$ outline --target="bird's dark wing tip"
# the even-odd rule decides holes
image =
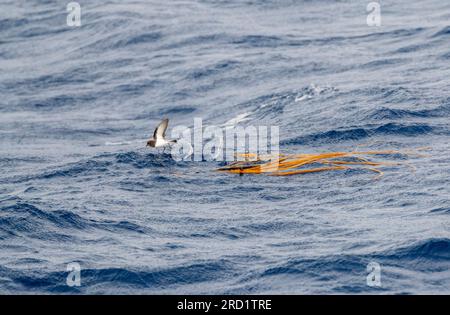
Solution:
[[[164,118],[158,125],[155,130],[154,133],[154,139],[156,139],[158,135],[165,137],[165,132],[168,126],[168,122],[169,120],[168,118]]]

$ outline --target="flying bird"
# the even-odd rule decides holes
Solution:
[[[165,147],[169,145],[173,144],[177,142],[177,140],[169,140],[165,139],[165,133],[168,126],[168,124],[169,120],[167,118],[162,120],[156,128],[153,135],[153,136],[154,137],[147,141],[147,146],[153,147],[156,148]]]

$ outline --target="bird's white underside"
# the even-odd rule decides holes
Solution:
[[[164,139],[162,139],[158,138],[157,140],[156,138],[155,148],[162,147],[166,146],[170,144],[170,142]]]

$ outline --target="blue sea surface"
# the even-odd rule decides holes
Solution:
[[[450,1],[386,0],[381,3],[381,27],[366,25],[368,1],[308,0],[190,0],[78,1],[81,6],[81,27],[67,26],[66,1],[1,0],[0,11],[0,293],[129,294],[450,294]],[[288,177],[236,175],[214,171],[222,164],[214,161],[174,161],[171,156],[144,147],[156,124],[164,117],[170,118],[169,130],[181,124],[192,128],[195,116],[203,119],[203,125],[280,126],[280,151],[298,153],[362,150],[411,150],[429,146],[425,155],[391,156],[392,161],[408,162],[410,167],[387,167],[384,176],[376,179],[371,171],[355,170],[315,173]],[[67,265],[76,261],[81,267],[81,286],[67,286]],[[380,264],[381,286],[368,286],[369,262]]]

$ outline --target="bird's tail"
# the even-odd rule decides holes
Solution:
[[[177,143],[177,140],[169,140],[169,143]]]

